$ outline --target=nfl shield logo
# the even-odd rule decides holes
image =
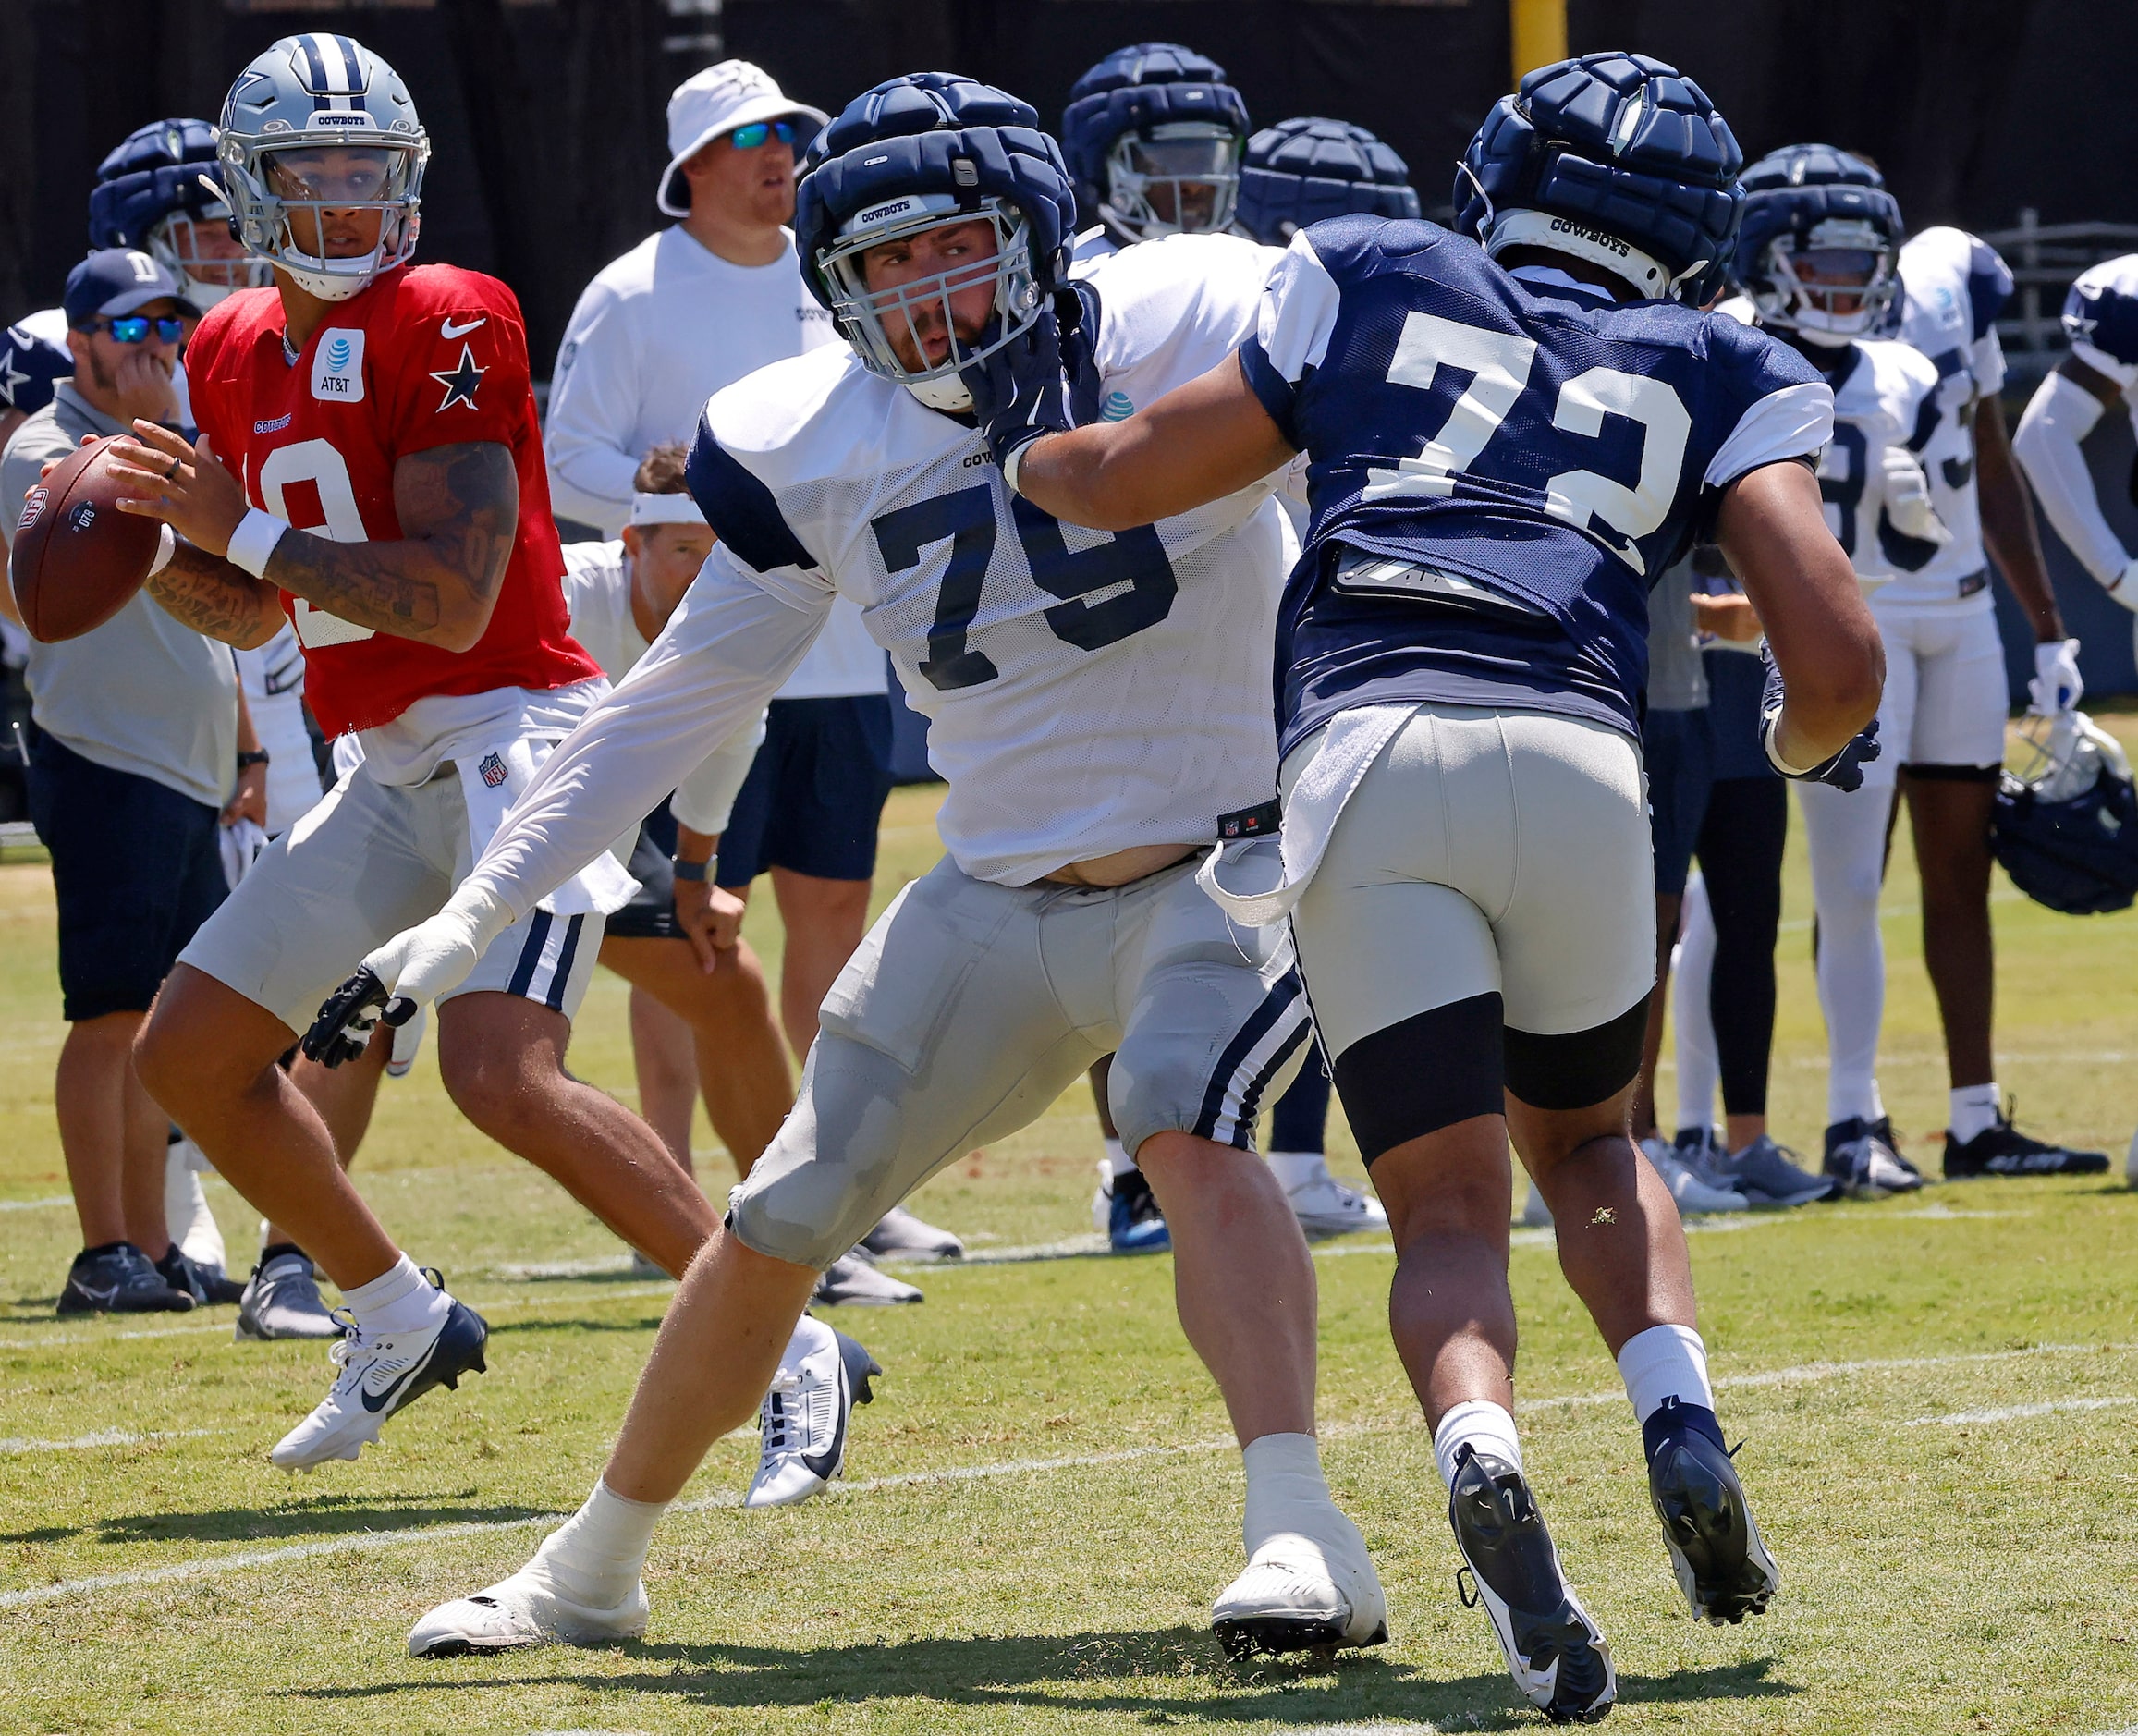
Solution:
[[[479,764],[479,769],[485,786],[495,789],[505,784],[508,776],[507,768],[497,752],[494,752],[485,755]]]

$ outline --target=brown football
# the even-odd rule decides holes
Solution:
[[[160,522],[151,518],[119,512],[115,503],[123,491],[103,460],[111,436],[75,450],[29,490],[19,508],[9,564],[14,600],[27,631],[40,642],[55,642],[80,636],[107,622],[134,596],[145,581],[160,541]]]

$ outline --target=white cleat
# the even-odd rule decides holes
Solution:
[[[1312,1180],[1287,1192],[1287,1198],[1305,1235],[1311,1238],[1325,1238],[1362,1230],[1387,1231],[1389,1220],[1378,1201],[1344,1184],[1325,1169]]]
[[[812,1300],[818,1306],[850,1305],[876,1306],[917,1303],[924,1299],[921,1290],[878,1269],[864,1249],[857,1248],[835,1263],[822,1274]]]
[[[559,1644],[581,1646],[604,1646],[641,1636],[651,1612],[642,1583],[634,1583],[630,1597],[611,1610],[590,1608],[568,1601],[556,1588],[539,1554],[526,1568],[483,1592],[437,1606],[419,1620],[409,1636],[408,1648],[411,1657],[431,1658],[498,1652]]]
[[[1387,1639],[1385,1595],[1362,1537],[1353,1522],[1332,1506],[1322,1522],[1330,1539],[1325,1543],[1292,1531],[1269,1537],[1256,1551],[1245,1570],[1217,1599],[1213,1609],[1213,1629],[1228,1655],[1237,1661],[1303,1651],[1326,1656],[1337,1650],[1382,1644]]]
[[[965,1248],[961,1240],[949,1231],[925,1223],[902,1206],[892,1206],[860,1243],[874,1257],[911,1260],[957,1260],[964,1257]]]
[[[272,1462],[288,1471],[308,1471],[332,1460],[357,1461],[364,1445],[375,1443],[386,1420],[437,1385],[456,1389],[462,1375],[485,1370],[486,1323],[464,1304],[446,1296],[446,1311],[433,1326],[385,1336],[366,1334],[352,1326],[328,1353],[339,1371],[324,1400],[271,1450]]]
[[[760,1411],[761,1458],[743,1506],[760,1508],[798,1504],[818,1494],[843,1473],[849,1424],[853,1405],[872,1400],[869,1381],[883,1372],[860,1344],[806,1314],[799,1321]]]
[[[1703,1179],[1685,1162],[1672,1143],[1652,1135],[1638,1142],[1639,1150],[1664,1181],[1681,1214],[1745,1212],[1751,1204],[1743,1192],[1713,1185]]]

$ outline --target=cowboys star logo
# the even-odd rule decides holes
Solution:
[[[463,343],[457,365],[453,369],[431,372],[430,376],[444,387],[444,397],[436,410],[439,413],[461,402],[473,409],[481,379],[487,371],[474,363],[470,344]]]
[[[2098,315],[2093,312],[2100,292],[2097,287],[2081,287],[2078,291],[2081,300],[2088,311],[2084,315],[2071,312],[2064,312],[2061,322],[2072,341],[2090,340],[2099,324]]]
[[[9,408],[15,408],[17,390],[32,377],[16,366],[16,352],[11,345],[4,351],[0,351],[0,399]]]

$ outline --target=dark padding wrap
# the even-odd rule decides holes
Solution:
[[[1362,1156],[1368,1166],[1392,1147],[1479,1116],[1503,1114],[1502,999],[1495,991],[1425,1010],[1357,1041],[1337,1058],[1334,1070],[1337,1089]]]
[[[1507,1090],[1527,1106],[1549,1111],[1572,1111],[1609,1101],[1631,1082],[1639,1070],[1650,996],[1644,994],[1630,1009],[1611,1021],[1582,1032],[1545,1036],[1509,1028],[1505,1033],[1505,1079]]]

